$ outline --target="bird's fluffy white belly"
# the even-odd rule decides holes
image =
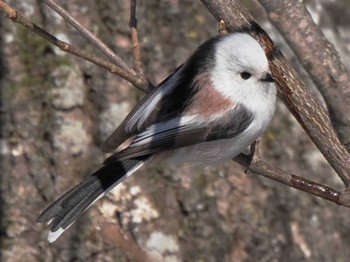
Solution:
[[[228,160],[233,158],[243,151],[247,147],[257,139],[252,137],[245,134],[241,134],[240,136],[230,139],[223,139],[215,141],[205,142],[198,144],[178,149],[173,151],[170,156],[169,161],[174,164],[178,164],[187,163],[191,165],[198,165],[207,166]]]
[[[219,162],[223,161],[236,155],[239,153],[235,145],[228,139],[222,139],[224,140],[210,142],[206,142],[191,146],[178,149],[173,151],[169,159],[172,164],[178,164],[187,163],[191,165],[201,165],[208,166],[213,164]]]
[[[269,121],[261,121],[261,119],[255,119],[248,128],[239,135],[233,138],[229,139],[222,139],[214,141],[205,142],[190,146],[174,150],[169,157],[169,161],[174,164],[178,164],[187,163],[191,165],[198,165],[207,166],[221,162],[235,157],[253,143],[256,139],[262,135],[266,128]]]

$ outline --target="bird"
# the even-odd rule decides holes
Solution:
[[[275,112],[276,98],[276,85],[269,69],[269,64],[265,52],[258,42],[246,32],[233,32],[226,35],[213,37],[200,45],[188,59],[154,89],[142,98],[105,142],[101,145],[101,150],[106,153],[112,153],[98,170],[60,197],[45,209],[36,220],[40,223],[48,223],[51,230],[48,235],[48,241],[53,242],[93,204],[121,182],[146,164],[156,161],[167,161],[172,164],[184,164],[207,167],[233,158],[246,149],[265,132]]]

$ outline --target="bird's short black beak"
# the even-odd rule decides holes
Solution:
[[[274,82],[274,80],[271,74],[269,73],[267,73],[264,78],[261,79],[261,81],[266,82]]]

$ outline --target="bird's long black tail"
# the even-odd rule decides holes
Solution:
[[[51,226],[51,230],[48,236],[48,241],[51,242],[55,241],[82,213],[96,201],[108,192],[125,178],[130,175],[143,165],[147,159],[147,157],[135,159],[130,159],[122,161],[115,160],[113,161],[109,161],[102,167],[95,172],[89,177],[64,194],[44,210],[37,219],[37,222],[42,223],[48,222]]]

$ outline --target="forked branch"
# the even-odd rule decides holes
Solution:
[[[265,49],[270,62],[270,67],[279,88],[279,96],[284,102],[343,181],[347,187],[350,183],[350,157],[344,146],[340,143],[330,124],[330,120],[326,112],[315,100],[307,90],[297,74],[264,31],[255,23],[245,8],[237,1],[215,0],[217,1],[202,0],[217,19],[225,21],[225,29],[221,23],[220,33],[225,35],[226,31],[248,31],[260,42]],[[144,91],[149,91],[152,87],[144,75],[144,69],[141,59],[136,20],[136,0],[131,0],[130,27],[133,47],[134,69],[129,68],[124,62],[120,62],[115,54],[110,49],[105,49],[104,44],[73,19],[66,11],[62,12],[61,7],[51,0],[46,0],[56,12],[61,12],[64,19],[75,25],[76,29],[80,32],[104,53],[113,63],[87,53],[56,38],[31,22],[9,5],[0,0],[0,10],[4,11],[10,19],[28,28],[37,34],[65,51],[92,62],[120,76]],[[260,159],[258,147],[254,147],[252,156],[239,155],[235,160],[250,171],[257,174],[331,201],[341,205],[350,207],[350,199],[348,191],[339,192],[330,188],[288,173],[282,170],[272,167]]]
[[[251,148],[252,154],[248,156],[243,154],[238,155],[234,160],[248,170],[253,173],[273,180],[288,186],[302,191],[319,197],[325,199],[342,206],[350,207],[350,193],[347,189],[343,192],[340,192],[329,187],[304,178],[289,173],[281,169],[274,167],[263,161],[260,157],[259,152],[259,148],[255,142]]]
[[[272,41],[262,28],[256,24],[244,6],[237,0],[232,0],[228,1],[224,0],[202,0],[217,20],[224,20],[228,31],[244,31],[248,32],[259,41],[264,48],[269,60],[271,71],[278,87],[278,95],[288,108],[329,163],[337,173],[347,187],[350,185],[350,156],[344,145],[340,142],[332,126],[328,115],[326,111],[313,97],[307,89],[298,74],[279,50],[274,45]]]
[[[103,42],[99,40],[95,41],[91,40],[94,45],[99,47],[99,49],[104,51],[113,62],[107,60],[95,55],[85,51],[79,48],[61,40],[57,38],[39,26],[32,22],[23,15],[17,10],[13,7],[1,0],[0,1],[0,9],[14,22],[18,23],[32,31],[41,37],[59,48],[63,51],[74,55],[83,59],[91,62],[111,72],[112,73],[121,77],[129,82],[137,88],[144,91],[151,89],[151,85],[148,81],[141,77],[132,69],[128,67],[125,63],[118,60],[118,56],[113,53],[113,51],[108,48],[104,49],[106,45],[102,43]],[[91,36],[92,39],[99,39],[93,35],[86,29],[82,31],[84,32],[88,31],[87,35]],[[48,1],[54,3],[52,6],[57,7],[60,11],[62,8],[53,1]],[[72,17],[66,12],[62,12],[65,14],[64,19],[67,17]],[[116,61],[120,61],[116,63],[112,63]],[[79,30],[80,28],[78,25],[77,27]]]
[[[55,1],[53,0],[45,0],[46,4],[53,10],[57,13],[66,21],[70,24],[78,31],[91,43],[95,46],[108,58],[116,65],[122,68],[132,75],[136,75],[136,72],[127,66],[126,63],[95,35],[83,26],[73,17],[62,7]]]

